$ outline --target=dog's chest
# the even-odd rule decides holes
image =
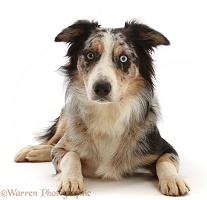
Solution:
[[[104,162],[112,158],[117,151],[119,147],[120,143],[120,139],[118,138],[113,138],[107,135],[108,136],[102,136],[96,137],[94,141],[94,145],[101,162]]]
[[[128,105],[126,105],[122,107],[114,105],[94,105],[89,107],[85,115],[85,120],[84,120],[87,127],[87,132],[92,135],[93,135],[95,140],[96,140],[96,135],[107,135],[112,138],[119,137],[125,133],[126,129],[126,124],[128,123],[130,114],[130,109]],[[106,142],[108,142],[107,140],[106,138]]]
[[[84,143],[84,149],[88,149],[82,154],[85,161],[86,159],[86,173],[90,175],[104,178],[115,179],[120,179],[121,177],[122,166],[119,167],[118,171],[114,164],[114,159],[115,159],[120,161],[123,154],[129,147],[123,147],[123,139],[127,134],[129,130],[128,125],[130,111],[128,105],[122,107],[118,106],[110,105],[102,105],[100,106],[96,106],[90,107],[87,111],[83,116],[84,123],[86,127],[86,138],[84,138],[84,141],[89,141]]]
[[[112,179],[120,179],[115,177],[118,176],[114,173],[112,174],[110,173],[114,170],[111,169],[114,158],[119,154],[120,142],[120,138],[111,138],[108,136],[104,137],[100,137],[100,138],[95,140],[94,143],[97,152],[96,152],[98,156],[97,165],[97,167],[95,171],[95,175],[97,176],[106,177]]]

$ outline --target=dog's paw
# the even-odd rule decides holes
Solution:
[[[51,151],[53,147],[52,145],[38,145],[34,146],[28,145],[30,146],[27,146],[18,152],[15,157],[15,162],[44,162],[51,161]]]
[[[181,177],[177,175],[178,176],[173,175],[175,176],[168,177],[164,179],[159,181],[159,188],[161,192],[165,195],[172,196],[180,196],[184,195],[190,191],[190,189],[188,185]]]
[[[35,146],[27,155],[26,158],[29,162],[46,162],[51,161],[51,151],[53,147],[54,146],[48,145],[39,145]]]
[[[80,179],[74,178],[66,178],[68,179],[63,179],[61,180],[58,188],[58,192],[62,195],[77,195],[83,193],[84,189],[83,184],[83,178],[78,178]]]
[[[14,160],[16,161],[14,162],[28,162],[28,160],[26,158],[28,154],[34,147],[35,146],[29,145],[19,151],[15,156]]]

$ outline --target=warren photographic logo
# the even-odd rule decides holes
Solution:
[[[81,194],[80,195],[72,196],[65,196],[61,195],[56,191],[52,191],[48,189],[41,189],[38,191],[26,191],[15,189],[5,189],[0,191],[0,197],[13,197],[15,198],[20,197],[21,200],[21,197],[55,197],[60,196],[64,199],[77,199],[81,196],[91,196],[91,192],[86,190]]]

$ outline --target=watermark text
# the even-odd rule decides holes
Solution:
[[[51,189],[41,189],[38,191],[26,191],[15,189],[3,189],[5,190],[0,190],[0,197],[13,197],[17,198],[18,197],[50,197],[54,197],[61,196],[64,200],[74,197],[72,198],[78,199],[78,197],[83,196],[91,196],[91,192],[86,190],[81,194],[74,196],[68,196],[60,195],[59,192],[50,190]]]

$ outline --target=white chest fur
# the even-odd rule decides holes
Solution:
[[[116,138],[124,134],[126,128],[126,124],[128,124],[130,116],[130,106],[127,104],[123,105],[119,103],[114,104],[114,103],[110,104],[99,104],[88,107],[87,110],[85,117],[86,125],[90,134],[99,135],[99,134],[103,135],[107,135],[111,137],[112,138]]]

